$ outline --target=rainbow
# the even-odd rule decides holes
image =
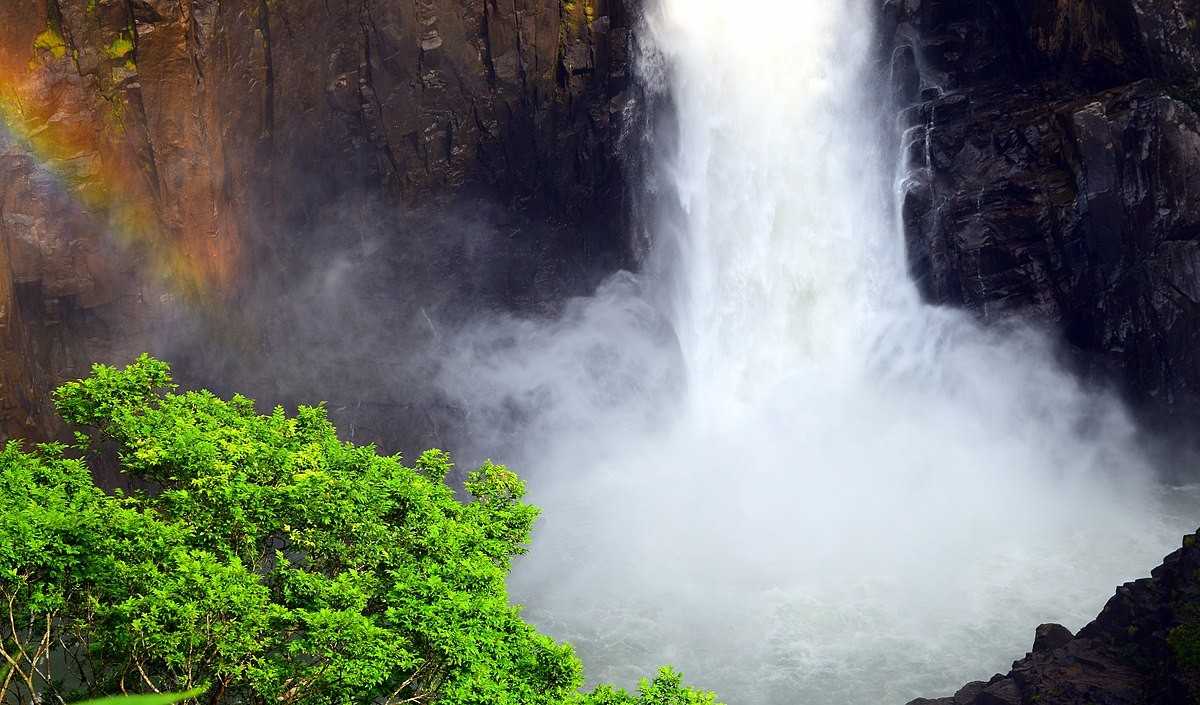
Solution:
[[[137,162],[124,139],[113,139],[124,134],[124,105],[116,101],[109,114],[102,119],[106,124],[58,120],[46,114],[51,108],[30,97],[41,93],[39,82],[46,80],[47,62],[67,61],[64,47],[39,38],[33,49],[35,55],[25,71],[0,68],[0,128],[19,149],[32,157],[43,171],[108,234],[122,250],[139,259],[139,269],[150,283],[156,283],[177,299],[193,306],[216,304],[227,292],[234,275],[234,258],[229,251],[222,252],[190,243],[180,232],[172,232],[162,223],[155,197],[155,186]],[[87,98],[78,87],[66,87],[82,99]],[[118,93],[114,101],[124,100]]]

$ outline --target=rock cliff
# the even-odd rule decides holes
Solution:
[[[996,675],[988,681],[967,684],[952,697],[913,700],[909,705],[1191,705],[1200,694],[1200,533],[1185,537],[1183,547],[1168,556],[1148,577],[1120,586],[1097,618],[1074,635],[1060,625],[1041,625],[1036,631],[1032,651],[1015,663],[1007,675]]]
[[[387,373],[376,354],[345,339],[415,348],[436,336],[439,315],[450,316],[455,291],[487,306],[538,306],[625,262],[628,158],[639,99],[630,82],[633,15],[619,0],[8,0],[0,4],[0,437],[44,437],[56,431],[46,394],[60,380],[81,375],[92,360],[119,360],[146,348],[172,356],[208,383],[235,368],[234,384],[272,394],[347,401]],[[349,351],[334,359],[300,352],[320,348],[335,334]]]
[[[418,351],[456,318],[458,305],[540,308],[628,262],[629,193],[646,112],[631,76],[636,0],[13,0],[0,4],[0,436],[47,436],[55,430],[46,391],[93,360],[120,360],[146,348],[180,361],[203,383],[219,380],[275,398],[328,397],[335,406],[417,404],[402,390],[419,387],[422,370],[399,366],[379,349]],[[1145,415],[1190,429],[1200,402],[1200,7],[1180,0],[888,0],[881,6],[893,101],[903,132],[903,218],[913,272],[930,301],[972,308],[983,318],[1028,314],[1059,329],[1087,372],[1117,381]],[[372,380],[396,376],[388,394]]]
[[[930,301],[971,308],[986,320],[1018,313],[1046,322],[1062,332],[1087,369],[1120,383],[1131,400],[1148,416],[1188,426],[1200,411],[1200,117],[1200,5],[1176,0],[979,0],[888,0],[886,31],[893,46],[890,73],[903,136],[903,217],[913,273]]]

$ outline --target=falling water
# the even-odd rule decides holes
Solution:
[[[550,325],[521,319],[484,321],[460,336],[441,383],[467,407],[479,443],[523,471],[545,513],[530,556],[519,567],[512,587],[536,622],[579,647],[592,678],[627,683],[670,662],[733,705],[905,702],[914,696],[946,694],[967,680],[986,678],[1028,650],[1036,624],[1055,620],[1076,629],[1097,612],[1114,586],[1152,568],[1188,527],[1165,507],[1122,408],[1059,369],[1047,338],[1020,325],[986,330],[961,313],[922,304],[906,274],[885,152],[868,63],[873,39],[870,3],[853,0],[663,0],[646,18],[643,80],[668,92],[678,117],[673,147],[658,164],[670,208],[654,222],[655,244],[639,277],[622,272]]]

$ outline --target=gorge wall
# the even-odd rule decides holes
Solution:
[[[379,436],[380,410],[403,407],[423,419],[422,440],[437,441],[439,425],[417,393],[429,371],[394,358],[432,346],[465,307],[543,309],[630,261],[630,214],[644,110],[631,74],[637,0],[11,0],[0,5],[0,437],[47,437],[56,431],[47,391],[94,360],[119,361],[148,348],[182,364],[182,379],[229,385],[283,401],[318,398],[358,410],[363,433]],[[1200,8],[1181,0],[888,0],[881,5],[892,95],[904,134],[904,225],[913,272],[930,301],[971,308],[987,320],[1021,313],[1054,327],[1096,379],[1116,380],[1148,418],[1187,427],[1200,408]],[[392,391],[376,383],[382,374],[397,381]]]
[[[420,400],[389,398],[378,383],[398,350],[413,352],[437,338],[439,316],[452,317],[455,297],[479,306],[540,307],[627,262],[626,172],[639,149],[625,144],[639,115],[629,77],[633,15],[618,0],[8,0],[0,4],[0,437],[46,437],[57,431],[47,394],[61,380],[82,375],[91,361],[122,361],[145,349],[165,354],[184,367],[184,380],[209,384],[232,374],[232,384],[282,400],[328,398],[332,405],[403,406]],[[421,373],[407,368],[396,386]]]
[[[890,72],[904,138],[903,220],[912,270],[924,294],[933,302],[968,307],[990,321],[1019,312],[1060,331],[1087,371],[1117,383],[1148,419],[1187,429],[1200,409],[1200,70],[1200,4],[1178,0],[889,0],[885,8],[893,48]]]

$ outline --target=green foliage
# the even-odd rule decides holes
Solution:
[[[122,35],[115,38],[112,43],[105,48],[105,53],[110,59],[117,60],[124,59],[134,51],[134,45],[131,39],[126,36]]]
[[[34,48],[40,50],[49,51],[54,58],[63,58],[66,54],[67,46],[62,34],[53,27],[48,27],[34,39]]]
[[[159,693],[140,695],[111,696],[72,704],[73,705],[173,705],[184,700],[193,698],[203,693],[207,689],[202,687],[181,693]]]
[[[175,393],[168,366],[145,355],[123,370],[95,365],[90,377],[61,386],[54,397],[62,418],[93,430],[77,436],[76,459],[62,445],[45,445],[28,454],[11,442],[0,451],[0,620],[13,626],[0,632],[0,703],[187,690],[211,683],[206,702],[310,704],[425,703],[460,705],[713,705],[713,696],[688,689],[667,669],[634,696],[605,686],[586,696],[578,693],[582,669],[571,648],[536,632],[509,602],[504,583],[513,558],[525,550],[538,510],[523,502],[524,485],[512,471],[489,462],[470,474],[465,486],[473,501],[460,502],[445,482],[452,460],[440,450],[426,451],[411,467],[366,447],[340,442],[321,405],[261,415],[247,397],[219,398],[207,391]],[[103,460],[112,453],[124,472],[151,484],[152,490],[132,496],[108,495],[94,485],[86,461]]]
[[[669,668],[662,668],[653,681],[643,680],[636,696],[621,689],[603,685],[582,698],[580,705],[718,705],[714,694],[695,690],[684,685],[680,674]]]
[[[1177,607],[1177,617],[1179,624],[1168,632],[1167,642],[1172,654],[1174,678],[1190,695],[1193,702],[1200,702],[1200,607],[1186,603]],[[1196,536],[1185,537],[1184,544],[1185,548],[1195,544]]]
[[[1176,662],[1182,669],[1193,673],[1200,674],[1200,611],[1194,608],[1183,611],[1181,623],[1169,632],[1167,641],[1173,653]],[[1190,536],[1186,538],[1194,540],[1194,537]]]
[[[123,34],[116,37],[104,50],[106,55],[109,59],[120,63],[126,71],[136,71],[136,64],[134,60],[134,54],[135,46],[131,37]]]

